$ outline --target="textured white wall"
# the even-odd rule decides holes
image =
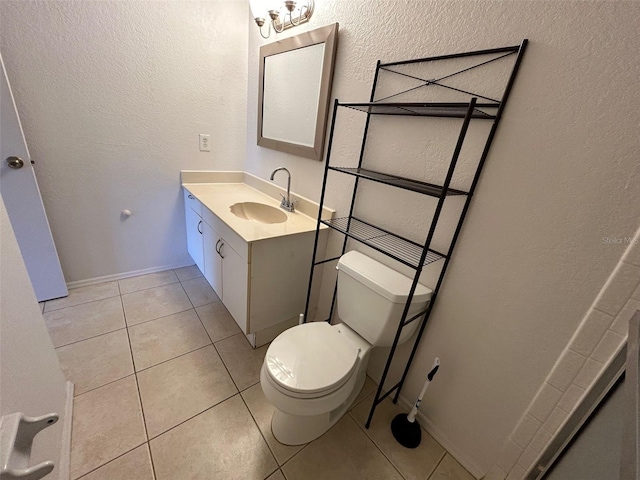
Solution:
[[[0,1],[0,44],[38,176],[42,194],[67,282],[188,262],[179,177],[180,169],[242,170],[246,139],[247,3],[243,0],[207,1],[33,1]],[[198,134],[211,134],[211,153],[198,152]],[[121,221],[120,211],[130,209],[134,216]]]
[[[340,31],[333,96],[345,101],[367,101],[377,58],[386,61],[517,44],[525,37],[531,41],[467,219],[437,305],[402,395],[415,398],[435,354],[442,358],[442,368],[421,409],[439,437],[476,476],[486,472],[497,459],[504,442],[551,369],[622,254],[626,245],[604,243],[603,237],[631,237],[639,224],[640,180],[637,95],[640,66],[637,54],[640,47],[640,2],[443,1],[387,1],[351,2],[316,0],[316,12],[306,30],[339,21]],[[286,166],[292,173],[292,190],[311,198],[319,199],[323,164],[256,146],[258,48],[263,42],[255,28],[249,29],[248,133],[246,170],[265,179],[277,166]],[[423,135],[424,122],[418,128],[403,124],[406,148],[401,145],[392,161],[402,171],[415,167],[415,141]],[[401,207],[386,199],[376,205],[380,217],[404,218],[414,205],[404,198]],[[361,140],[343,135],[333,157],[339,163]],[[342,181],[330,192],[331,206],[343,209]]]
[[[333,94],[340,99],[367,101],[376,59],[386,61],[519,43],[526,36],[531,42],[440,297],[404,392],[407,397],[415,396],[434,354],[442,356],[443,368],[423,405],[423,412],[465,465],[480,474],[493,464],[502,445],[561,352],[622,253],[624,245],[602,243],[602,237],[630,237],[638,225],[638,128],[640,124],[637,102],[640,6],[637,2],[441,1],[360,1],[316,0],[316,13],[306,29],[340,21],[340,37]],[[206,2],[32,2],[0,1],[0,43],[38,173],[45,203],[68,281],[72,281],[187,261],[178,174],[180,169],[241,169],[246,155],[245,169],[265,179],[276,166],[287,166],[293,173],[292,190],[317,200],[321,186],[322,164],[255,146],[256,132],[258,50],[263,41],[248,20],[246,1]],[[198,153],[197,134],[211,133],[214,152]],[[404,170],[415,163],[401,150],[394,162]],[[129,207],[135,215],[123,223],[118,212]],[[249,31],[248,91],[244,89],[247,67],[247,27]],[[391,203],[384,203],[379,214],[392,213]],[[339,189],[332,190],[336,204],[341,198]],[[407,140],[416,139],[416,132],[407,131]],[[354,137],[343,151],[360,141]]]

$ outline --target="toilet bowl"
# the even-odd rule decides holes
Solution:
[[[310,322],[290,328],[274,339],[267,351],[260,375],[262,388],[266,398],[275,408],[272,420],[272,431],[276,440],[288,445],[298,445],[310,442],[321,435],[334,425],[348,409],[360,392],[364,383],[370,350],[375,346],[388,346],[392,344],[408,295],[412,280],[396,271],[356,251],[352,251],[342,256],[338,264],[338,315],[343,323],[332,325],[326,322]],[[431,296],[431,290],[419,283],[412,300],[409,316],[425,309]],[[399,342],[408,339],[418,325],[417,321],[405,326]]]

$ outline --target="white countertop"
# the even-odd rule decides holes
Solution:
[[[292,213],[281,209],[287,216],[287,220],[282,223],[266,224],[240,218],[233,214],[230,209],[233,204],[244,202],[256,202],[279,208],[279,202],[262,192],[244,183],[182,183],[183,187],[199,200],[202,204],[247,242],[251,242],[276,237],[315,231],[317,223],[315,219],[297,211]],[[292,194],[293,200],[297,197]]]

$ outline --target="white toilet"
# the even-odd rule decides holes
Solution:
[[[339,317],[343,323],[331,326],[328,322],[312,322],[292,327],[274,339],[267,351],[261,371],[261,386],[266,397],[276,409],[272,419],[272,432],[277,440],[290,446],[307,443],[319,437],[338,421],[354,401],[364,384],[370,349],[375,346],[391,346],[408,296],[412,280],[398,272],[356,251],[351,251],[342,256],[338,263],[337,305]],[[424,310],[431,297],[432,290],[418,283],[412,302],[408,317]],[[407,340],[421,322],[416,320],[403,329],[399,342]]]

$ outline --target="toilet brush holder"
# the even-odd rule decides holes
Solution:
[[[412,409],[409,414],[399,414],[391,421],[391,430],[395,439],[402,445],[407,448],[415,448],[419,446],[421,442],[421,429],[415,418],[423,397],[429,385],[438,369],[441,361],[436,357],[432,366],[426,378],[425,383]]]

